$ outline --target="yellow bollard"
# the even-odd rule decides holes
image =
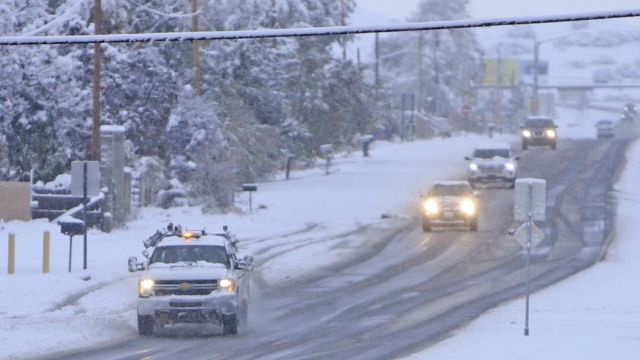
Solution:
[[[13,234],[9,234],[8,245],[8,274],[14,274],[15,272],[15,235]]]
[[[50,267],[50,233],[49,231],[45,231],[43,235],[43,262],[42,269],[43,273],[49,273]]]

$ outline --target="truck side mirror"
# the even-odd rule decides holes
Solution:
[[[144,264],[138,262],[137,258],[135,257],[129,257],[128,262],[128,268],[129,272],[135,272],[139,270],[143,270],[144,268]]]
[[[469,161],[472,159],[468,156],[465,156],[465,160]]]
[[[519,156],[515,156],[514,159],[514,160],[519,161],[520,159],[520,157]]]
[[[249,271],[253,270],[253,262],[254,260],[252,256],[246,256],[242,259],[238,259],[235,264],[235,268],[239,270],[244,270]]]

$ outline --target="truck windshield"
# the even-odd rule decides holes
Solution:
[[[223,264],[228,267],[229,265],[229,259],[225,249],[223,246],[211,245],[188,245],[186,246],[169,246],[157,247],[152,254],[149,264],[158,263],[173,264],[181,262],[186,263],[195,263],[199,262],[218,263]]]
[[[548,127],[553,127],[554,125],[553,121],[550,119],[527,119],[525,125],[527,127],[539,128]]]
[[[473,156],[475,158],[487,159],[491,159],[495,157],[508,158],[510,157],[509,150],[505,149],[478,149],[474,151]]]

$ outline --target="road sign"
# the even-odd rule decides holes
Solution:
[[[514,198],[514,217],[515,221],[529,221],[529,213],[531,210],[532,220],[537,221],[545,221],[546,211],[546,181],[543,179],[526,178],[516,179],[515,185]]]
[[[526,249],[528,240],[528,223],[524,223],[515,231],[514,236],[518,242],[522,245],[522,247]],[[545,235],[543,231],[532,222],[531,235],[531,247],[535,247],[539,244],[544,240]]]

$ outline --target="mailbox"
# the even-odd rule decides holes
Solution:
[[[72,219],[74,220],[63,220],[58,222],[61,227],[61,233],[65,235],[72,236],[77,235],[84,234],[85,230],[85,223],[80,220]]]
[[[331,154],[332,153],[334,149],[332,144],[324,144],[320,146],[320,152],[324,155],[326,156]]]
[[[255,184],[243,184],[242,189],[244,191],[254,192],[257,191],[257,185]]]

